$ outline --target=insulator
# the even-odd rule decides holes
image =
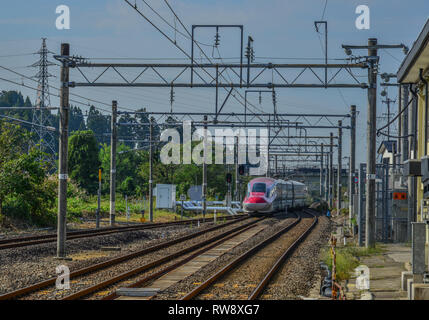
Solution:
[[[248,45],[246,48],[245,55],[246,59],[247,58],[251,57],[251,49]]]
[[[220,42],[220,36],[218,32],[216,32],[215,39],[215,41],[214,46],[217,47],[219,46]]]
[[[170,101],[172,105],[175,100],[174,98],[175,96],[175,94],[172,86],[171,88],[170,97]]]

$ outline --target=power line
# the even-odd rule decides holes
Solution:
[[[176,32],[183,36],[184,37],[189,40],[191,40],[193,39],[189,36],[185,34],[172,25],[164,18],[154,9],[144,0],[142,0],[157,16],[169,26]],[[211,47],[213,47],[213,45],[206,44],[201,42],[197,42],[200,44],[204,46]]]
[[[187,28],[185,27],[183,23],[174,10],[170,5],[167,0],[164,0],[164,1],[182,26],[185,29],[189,36],[191,36],[191,34]],[[210,58],[207,55],[202,49],[197,42],[196,43],[194,39],[194,42],[198,47],[205,57],[211,62]],[[248,104],[252,107],[258,111],[262,113],[266,113],[264,111],[258,108],[251,104]],[[238,100],[236,96],[234,95],[233,94],[234,99],[235,99],[241,104],[244,106],[246,104],[243,102]],[[244,97],[235,89],[234,90],[244,101]],[[220,76],[227,81],[223,75]],[[207,71],[206,72],[214,79]],[[186,52],[185,55],[189,56]],[[128,3],[128,0],[124,0],[127,1]],[[225,90],[227,90],[226,87]]]
[[[17,118],[9,117],[11,116],[0,115],[1,118],[5,118],[11,120],[21,122],[21,123],[33,126],[37,126],[42,127],[47,130],[56,132],[57,130],[53,127],[40,125],[36,123],[30,122]]]
[[[402,61],[391,54],[388,50],[384,49],[381,49],[385,52],[395,60],[400,63],[402,63]]]
[[[34,55],[34,53],[28,53],[24,54],[15,54],[5,55],[1,55],[0,58],[18,57],[23,56],[27,56]]]
[[[138,13],[149,23],[157,30],[167,39],[175,46],[186,56],[189,58],[191,58],[189,54],[164,32],[157,26],[138,9],[136,5],[132,5],[128,0],[123,0]],[[176,18],[180,23],[184,29],[185,29],[189,36],[191,36],[190,32],[187,29],[181,21],[180,19],[168,3],[169,2],[165,1],[168,6],[173,13]],[[207,57],[209,61],[211,61],[205,53],[201,48],[197,42],[196,44],[200,49],[203,54]],[[213,79],[215,78],[208,72],[208,71],[203,68],[201,69],[207,74]],[[234,98],[238,101],[244,106],[244,103],[240,101],[233,95]],[[224,76],[222,75],[221,74],[222,78],[226,80]],[[200,77],[201,77],[196,71],[195,73]],[[239,92],[238,94],[243,98]],[[262,112],[264,111],[260,110],[258,111]],[[226,87],[225,90],[227,90]]]
[[[39,82],[31,77],[30,77],[6,67],[0,65],[0,68],[20,76],[21,77],[29,80],[35,82]],[[110,104],[100,101],[85,97],[74,93],[69,94],[89,101],[101,104],[108,106],[110,106]],[[26,85],[22,83],[18,83],[8,79],[0,78],[2,80],[34,90],[40,90],[37,88],[31,87]],[[70,100],[70,101],[84,105],[88,105],[87,104],[71,99]],[[99,109],[103,111],[111,113],[111,110],[108,110],[93,106],[97,109]],[[50,88],[60,91],[60,89],[56,87],[51,85]],[[48,91],[44,89],[43,93],[48,93]],[[59,97],[59,95],[51,94],[57,97]]]
[[[0,80],[7,82],[30,89],[36,91],[40,90],[39,89],[34,87],[29,86],[23,83],[18,83],[18,82],[7,79],[0,77]],[[88,104],[74,99],[70,99],[70,101],[84,106],[89,106]],[[98,107],[92,106],[96,109],[110,113],[112,112],[110,110],[106,110]],[[51,95],[56,97],[60,97],[60,95],[58,94],[51,93]],[[36,81],[35,80],[30,78],[30,80]],[[52,88],[56,89],[57,88],[52,87]],[[87,99],[86,97],[85,99]]]
[[[324,20],[325,13],[327,6],[328,0],[325,0],[325,3],[323,11],[321,20]]]
[[[346,100],[340,88],[337,88],[339,94],[342,100],[346,106],[347,108],[349,105]],[[319,31],[316,31],[318,36],[320,45],[321,46],[322,54],[324,51],[323,43],[321,37],[321,36]],[[326,0],[325,5],[325,10],[326,8],[327,0]],[[334,83],[337,83],[335,82],[337,81],[333,80]],[[324,17],[324,12],[323,15]],[[322,19],[323,21],[323,18]]]

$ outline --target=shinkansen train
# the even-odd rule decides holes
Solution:
[[[261,177],[253,179],[249,182],[246,196],[243,202],[243,208],[245,212],[254,214],[255,213],[270,213],[278,211],[283,211],[300,208],[306,205],[307,192],[307,188],[305,184],[295,181],[290,180],[286,181],[282,180],[278,180],[270,178]]]

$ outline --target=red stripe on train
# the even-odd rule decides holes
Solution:
[[[267,203],[267,201],[262,197],[250,197],[246,199],[245,203]]]

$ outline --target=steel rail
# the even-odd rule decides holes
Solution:
[[[293,222],[280,230],[273,235],[266,239],[262,241],[229,263],[203,283],[180,299],[181,300],[189,300],[193,298],[223,276],[234,269],[240,263],[254,254],[261,249],[275,240],[287,231],[291,229],[297,225],[301,221],[301,217],[299,215]]]
[[[199,236],[204,234],[236,223],[250,218],[250,216],[238,219],[219,225],[184,236],[171,240],[166,241],[138,251],[111,259],[103,262],[79,269],[70,273],[70,279],[79,276],[103,269],[120,263],[140,256],[166,248],[176,244]],[[26,287],[1,295],[0,296],[0,300],[7,300],[19,297],[20,296],[31,293],[40,289],[47,287],[56,283],[57,277],[51,278]]]
[[[257,299],[267,286],[272,278],[277,272],[284,262],[294,251],[299,245],[308,235],[316,225],[318,222],[317,216],[313,214],[306,210],[304,212],[313,216],[313,222],[299,237],[299,238],[290,245],[273,265],[272,267],[250,295],[247,300],[252,300]]]
[[[158,266],[205,246],[210,245],[210,246],[200,250],[188,257],[141,280],[127,287],[135,287],[145,282],[160,276],[180,266],[206,251],[235,236],[254,227],[256,223],[262,220],[261,218],[260,220],[256,220],[235,228],[191,246],[159,259],[111,278],[95,285],[79,291],[63,298],[60,300],[75,300],[94,293],[99,290],[138,274],[150,269]],[[114,297],[115,293],[108,295],[108,297]]]
[[[92,229],[76,231],[71,231],[67,233],[67,240],[70,240],[88,237],[93,237],[115,233],[135,231],[159,228],[170,226],[179,225],[196,222],[202,219],[188,219],[184,220],[162,223],[156,223],[119,227],[110,227],[99,229]],[[55,232],[54,234],[30,236],[0,240],[0,250],[27,246],[52,242],[56,242],[57,235]],[[235,219],[239,219],[246,215],[239,215],[235,216],[224,217],[228,220]],[[206,222],[211,222],[215,218],[206,219]]]

